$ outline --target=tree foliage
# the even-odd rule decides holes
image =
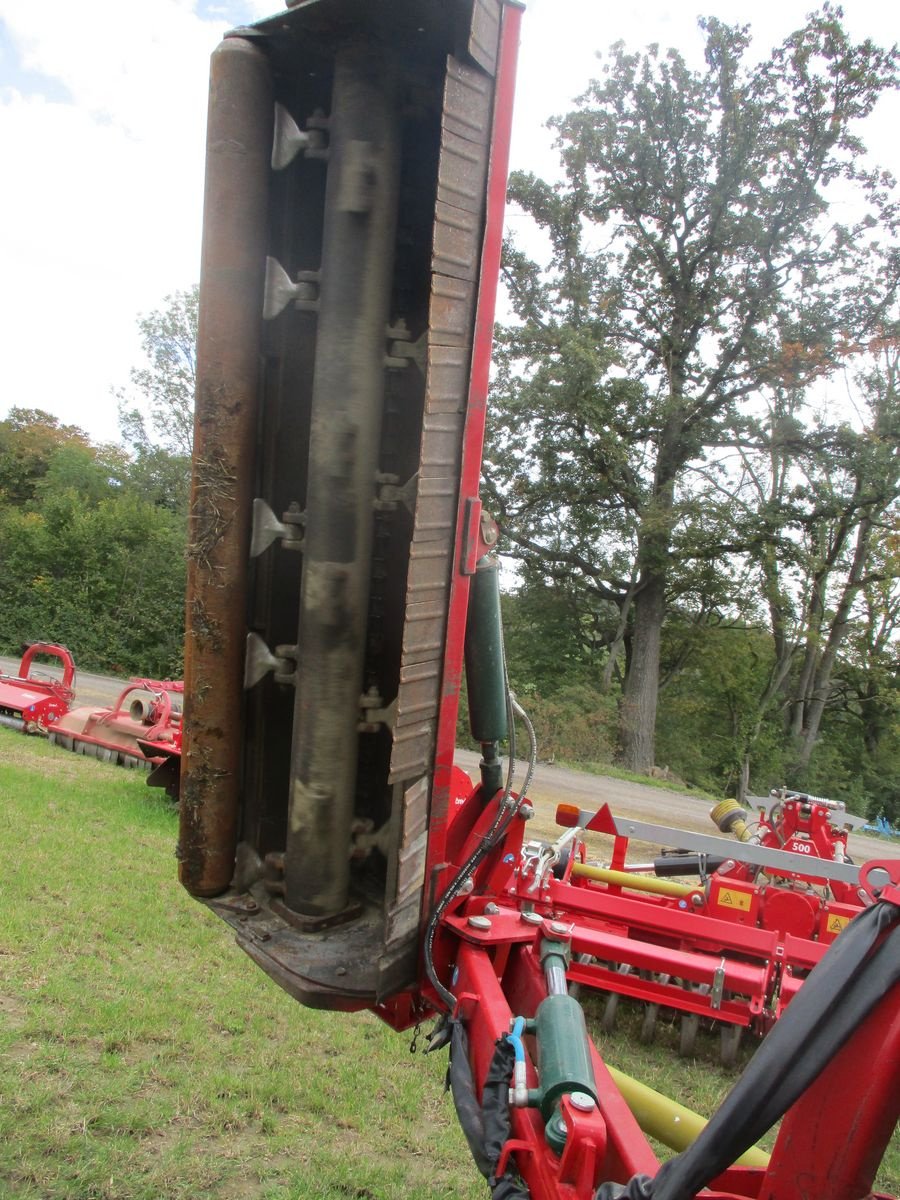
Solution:
[[[138,323],[146,364],[130,371],[131,388],[117,391],[120,428],[123,440],[132,452],[134,475],[140,477],[144,488],[156,501],[179,511],[186,511],[192,446],[199,288],[195,284],[190,290],[175,292],[165,298],[163,307],[139,318]]]
[[[56,640],[71,647],[79,666],[122,673],[161,676],[180,674],[182,651],[185,523],[183,517],[146,495],[143,480],[122,448],[94,445],[84,432],[40,410],[13,409],[0,428],[0,648],[14,654],[25,641]]]
[[[837,11],[826,6],[760,64],[748,62],[749,30],[710,19],[701,23],[706,39],[705,68],[693,71],[676,51],[633,54],[614,46],[603,79],[592,83],[573,112],[554,120],[565,178],[555,186],[529,175],[512,176],[510,196],[538,230],[550,256],[542,265],[516,246],[507,249],[506,274],[515,320],[499,331],[495,409],[486,464],[487,489],[513,550],[529,573],[562,582],[575,580],[607,612],[609,647],[627,652],[619,737],[625,764],[643,770],[652,765],[666,616],[673,608],[703,616],[735,603],[738,576],[721,547],[736,543],[727,509],[698,503],[697,471],[709,454],[741,440],[764,389],[800,392],[841,366],[850,347],[880,332],[897,285],[898,257],[892,240],[897,216],[886,177],[864,168],[857,126],[897,79],[897,52],[850,42]],[[851,225],[834,220],[828,201],[839,192],[843,202],[852,194],[858,217]]]

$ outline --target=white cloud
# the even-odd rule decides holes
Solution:
[[[127,383],[129,368],[140,361],[136,316],[159,306],[169,292],[190,286],[198,277],[208,58],[230,21],[198,19],[187,0],[150,0],[139,7],[103,0],[75,6],[55,0],[38,5],[17,0],[2,0],[0,12],[34,91],[6,85],[0,92],[0,135],[10,187],[3,192],[0,228],[0,261],[4,263],[0,303],[0,323],[8,349],[0,368],[0,413],[14,405],[45,408],[99,438],[114,439],[118,430],[111,387]],[[39,93],[40,76],[61,85],[71,99],[48,101]]]

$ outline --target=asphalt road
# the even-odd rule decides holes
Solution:
[[[558,803],[576,804],[581,808],[595,810],[607,802],[615,815],[715,835],[717,831],[709,818],[710,802],[698,796],[609,777],[583,773],[559,766],[546,764],[538,766],[528,794],[537,812],[529,830],[529,836],[551,839],[556,837],[554,815]],[[128,678],[117,678],[78,671],[76,682],[76,705],[105,706],[113,703],[127,683]],[[851,834],[848,840],[848,850],[856,863],[875,858],[900,858],[900,839],[891,840]],[[456,761],[475,781],[478,777],[478,754],[458,749]],[[0,671],[10,674],[18,673],[19,660],[0,657]],[[526,766],[519,763],[514,787],[522,783]]]
[[[553,838],[555,808],[559,803],[576,804],[581,808],[596,811],[606,802],[614,815],[717,836],[718,832],[709,817],[710,801],[699,796],[600,775],[589,774],[554,765],[539,764],[528,792],[536,811],[533,827],[536,834],[544,838]],[[875,858],[900,858],[900,839],[891,840],[851,833],[848,839],[848,851],[857,864]],[[456,760],[474,780],[478,777],[478,754],[458,749]],[[514,788],[523,781],[525,772],[525,763],[518,765]]]

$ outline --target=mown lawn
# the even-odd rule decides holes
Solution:
[[[368,1014],[334,1015],[303,1009],[277,988],[236,948],[225,926],[185,894],[175,881],[176,816],[168,802],[139,776],[0,729],[0,807],[6,828],[0,842],[0,1199],[36,1200],[388,1200],[414,1197],[483,1198],[487,1195],[442,1088],[446,1057],[408,1054],[409,1035],[396,1035]],[[638,1044],[639,1012],[623,1002],[615,1034],[600,1034],[597,1024],[603,1000],[587,995],[585,1006],[607,1060],[698,1111],[710,1114],[736,1077],[718,1066],[718,1039],[702,1035],[692,1061],[676,1058],[676,1023],[661,1019],[656,1045]],[[878,1178],[881,1190],[900,1195],[900,1145],[896,1136]]]
[[[270,982],[234,944],[225,926],[184,893],[175,880],[176,817],[170,805],[139,776],[0,729],[0,803],[5,829],[0,844],[0,1196],[32,1200],[207,1200],[301,1200],[305,1198],[484,1197],[485,1191],[443,1090],[445,1057],[408,1054],[409,1036],[396,1035],[370,1015],[334,1015],[303,1009]]]

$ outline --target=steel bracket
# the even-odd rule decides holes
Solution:
[[[301,153],[308,158],[326,160],[329,156],[326,134],[328,127],[328,119],[318,113],[307,122],[308,130],[303,131],[286,108],[276,101],[274,108],[275,115],[271,165],[274,171],[283,170]]]

